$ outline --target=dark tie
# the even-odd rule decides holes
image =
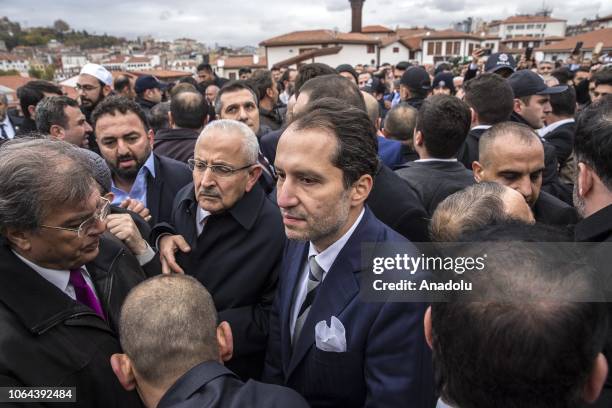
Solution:
[[[82,274],[82,268],[70,269],[70,277],[69,281],[72,285],[75,291],[77,301],[84,305],[89,307],[103,319],[105,319],[103,310],[99,301],[90,287],[86,282]]]
[[[296,344],[309,312],[318,291],[318,288],[324,272],[315,259],[315,255],[311,255],[309,258],[309,270],[306,293],[306,296],[299,310],[294,330],[293,340],[293,344]]]
[[[0,124],[0,128],[1,132],[0,135],[0,139],[8,139],[8,134],[6,132],[5,128],[5,124],[1,123]]]

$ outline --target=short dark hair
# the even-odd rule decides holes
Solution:
[[[418,111],[407,103],[403,102],[390,109],[385,117],[384,124],[385,136],[391,139],[404,141],[413,139],[413,135],[416,124],[416,120]]]
[[[218,116],[221,112],[222,107],[221,104],[221,98],[224,94],[228,93],[232,93],[244,90],[248,90],[252,94],[256,107],[259,103],[259,99],[256,91],[251,87],[247,81],[241,80],[233,80],[235,81],[230,81],[224,84],[220,89],[215,100],[215,111]]]
[[[553,114],[559,116],[569,116],[573,117],[575,113],[576,109],[576,92],[572,86],[570,86],[563,92],[549,95],[549,99]]]
[[[39,132],[48,134],[52,125],[57,125],[66,128],[68,124],[68,119],[64,111],[67,106],[79,108],[77,101],[66,96],[55,96],[42,99],[37,106],[36,111],[36,127]]]
[[[207,63],[201,63],[197,66],[196,71],[206,71],[212,73],[213,73],[213,70],[211,65]]]
[[[530,143],[534,141],[541,143],[541,140],[531,127],[521,123],[515,122],[502,122],[491,127],[482,134],[479,140],[479,156],[478,160],[481,164],[486,162],[485,158],[486,153],[488,153],[489,145],[493,143],[496,138],[503,135],[511,135],[526,143]]]
[[[366,111],[366,107],[363,95],[357,86],[354,82],[344,77],[337,74],[331,74],[314,77],[302,85],[301,92],[308,94],[308,104],[323,98],[334,98],[342,101],[347,105]]]
[[[249,68],[243,67],[241,68],[240,68],[238,72],[239,76],[243,74],[247,74],[252,73],[252,70]]]
[[[566,84],[573,79],[575,75],[568,67],[564,66],[556,69],[551,72],[551,76],[555,78],[559,81],[559,84],[564,85]]]
[[[466,82],[463,87],[465,93],[464,100],[469,106],[475,110],[478,115],[480,123],[491,125],[509,120],[511,113],[512,115],[514,104],[514,93],[509,83],[499,75],[491,73],[484,73]]]
[[[454,96],[444,95],[434,95],[424,100],[422,105],[418,112],[417,118],[416,129],[422,133],[426,150],[432,157],[444,159],[456,157],[457,153],[463,144],[470,129],[471,121],[471,114],[469,106]]]
[[[343,182],[346,190],[362,176],[368,174],[374,177],[378,169],[379,161],[377,154],[377,146],[376,129],[364,109],[359,109],[351,105],[347,105],[345,101],[333,98],[323,98],[308,104],[305,111],[291,123],[290,128],[297,130],[311,130],[315,129],[327,132],[335,136],[338,143],[336,152],[332,158],[333,165],[343,171]]]
[[[548,228],[537,225],[514,225],[511,235],[506,228],[497,228],[511,244],[487,246],[486,272],[464,274],[461,279],[470,281],[478,291],[452,292],[448,302],[432,303],[431,310],[432,348],[435,381],[442,398],[448,404],[459,407],[535,408],[550,407],[576,408],[583,405],[581,399],[584,387],[598,354],[602,351],[607,335],[607,305],[602,302],[574,301],[569,300],[597,296],[596,283],[574,265],[559,262],[557,250],[539,251],[533,247],[533,236],[549,237],[549,230],[539,234],[536,230]],[[492,235],[484,231],[485,241]]]
[[[170,107],[170,112],[172,113],[172,117],[176,125],[181,128],[196,129],[202,128],[207,114],[207,110],[204,104],[204,99],[199,92],[181,92],[174,95],[171,100]]]
[[[257,92],[259,100],[263,99],[266,96],[267,90],[273,87],[272,73],[268,70],[256,70],[248,81],[252,88]]]
[[[148,131],[150,127],[147,116],[141,107],[135,102],[125,96],[113,95],[102,100],[96,107],[92,113],[91,117],[92,125],[94,129],[99,118],[105,115],[109,115],[114,116],[118,112],[124,115],[128,113],[132,113],[137,115],[141,121],[145,130]]]
[[[45,97],[44,93],[52,93],[60,96],[63,95],[62,89],[56,85],[50,82],[41,80],[34,80],[18,88],[16,93],[19,100],[21,109],[24,117],[29,118],[31,117],[28,107],[31,106],[35,106]]]
[[[595,81],[594,82],[596,86],[603,85],[612,85],[612,68],[606,68],[604,69],[599,71],[593,74],[591,81]]]
[[[129,75],[121,74],[114,79],[113,87],[116,92],[120,92],[127,87],[129,88],[131,86],[130,81],[130,77],[128,76]]]
[[[298,69],[298,73],[296,77],[295,84],[295,93],[296,99],[301,91],[301,87],[309,80],[318,76],[333,74],[337,74],[337,71],[332,67],[326,64],[320,63],[310,63],[302,66]]]
[[[187,76],[180,78],[177,85],[180,84],[185,83],[193,85],[195,87],[197,87],[198,83],[192,76]]]
[[[576,156],[578,162],[584,162],[594,169],[596,173],[608,189],[612,191],[612,97],[608,96],[595,103],[592,104],[582,111],[578,117],[576,127],[574,148]]]
[[[170,128],[168,114],[170,111],[170,101],[164,101],[166,102],[161,102],[152,107],[147,117],[151,128],[156,133],[160,130]]]

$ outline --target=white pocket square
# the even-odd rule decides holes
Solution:
[[[334,316],[331,316],[331,324],[329,327],[325,320],[318,322],[315,327],[315,333],[316,347],[322,351],[331,352],[346,352],[346,340],[345,329],[339,319]]]

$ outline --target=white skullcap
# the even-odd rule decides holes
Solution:
[[[93,76],[102,82],[107,85],[112,86],[113,81],[112,74],[106,69],[102,66],[97,64],[92,63],[88,63],[81,68],[80,74],[87,74]]]

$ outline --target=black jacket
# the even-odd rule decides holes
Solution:
[[[470,130],[463,145],[458,154],[458,160],[470,171],[472,171],[472,161],[478,161],[479,157],[479,142],[481,135],[488,129],[482,128],[478,128]]]
[[[544,135],[544,139],[555,148],[556,157],[560,167],[563,167],[571,154],[573,150],[575,129],[576,126],[574,122],[567,123],[560,126],[551,132]]]
[[[413,242],[429,242],[428,229],[429,218],[417,195],[405,180],[401,178],[385,165],[381,165],[374,181],[374,185],[366,203],[377,218],[391,228]]]
[[[171,219],[172,209],[172,205],[178,191],[186,185],[192,183],[192,173],[186,164],[166,157],[160,156],[154,153],[154,166],[156,175],[154,178],[147,172],[147,206],[149,209],[152,217],[149,222],[152,226],[162,222],[167,222]]]
[[[252,190],[244,195],[229,211],[209,216],[202,234],[198,238],[196,227],[197,202],[195,198],[193,185],[186,186],[177,194],[170,224],[159,224],[153,230],[150,238],[153,244],[162,233],[181,234],[192,248],[190,254],[177,253],[177,261],[186,273],[196,277],[211,292],[221,320],[227,320],[232,328],[234,339],[234,359],[227,365],[244,378],[258,378],[261,374],[268,331],[268,315],[273,299],[277,283],[279,269],[286,237],[279,209],[265,195],[257,183]]]
[[[146,114],[147,118],[149,118],[151,109],[156,105],[157,105],[157,103],[152,101],[147,100],[139,96],[135,97],[135,101],[141,108]]]
[[[285,129],[281,127],[280,129],[269,132],[262,135],[259,140],[260,149],[264,155],[273,166],[274,164],[277,147],[280,137]]]
[[[574,225],[578,220],[578,216],[575,209],[559,199],[541,190],[539,196],[532,209],[534,214],[535,220],[542,223],[551,225],[566,226]]]
[[[475,183],[473,173],[469,171],[459,162],[429,161],[427,162],[412,162],[404,164],[402,168],[399,169],[395,172],[408,183],[418,195],[424,207],[431,216],[440,202],[453,193]]]
[[[158,408],[202,408],[206,407],[227,408],[259,407],[274,408],[308,408],[306,401],[296,392],[288,388],[270,384],[266,384],[251,380],[243,382],[231,371],[217,362],[209,361],[200,364],[194,367],[177,380],[164,395],[158,404]]]
[[[121,352],[116,330],[121,306],[130,289],[146,278],[136,260],[119,241],[105,233],[100,240],[100,251],[95,260],[86,265],[108,320],[104,321],[89,308],[73,300],[21,261],[10,249],[4,241],[0,245],[0,342],[2,349],[0,356],[0,386],[34,386],[77,387],[77,403],[50,404],[51,407],[140,407],[141,403],[135,392],[126,392],[118,382],[111,368],[109,359],[112,354]]]
[[[178,129],[161,129],[155,134],[154,141],[154,150],[156,154],[170,158],[185,163],[194,157],[194,150],[197,139],[200,133],[197,129],[176,128]]]
[[[276,130],[280,128],[283,124],[283,120],[276,108],[271,111],[269,111],[260,107],[259,109],[260,119],[260,124],[266,126],[272,130]]]

